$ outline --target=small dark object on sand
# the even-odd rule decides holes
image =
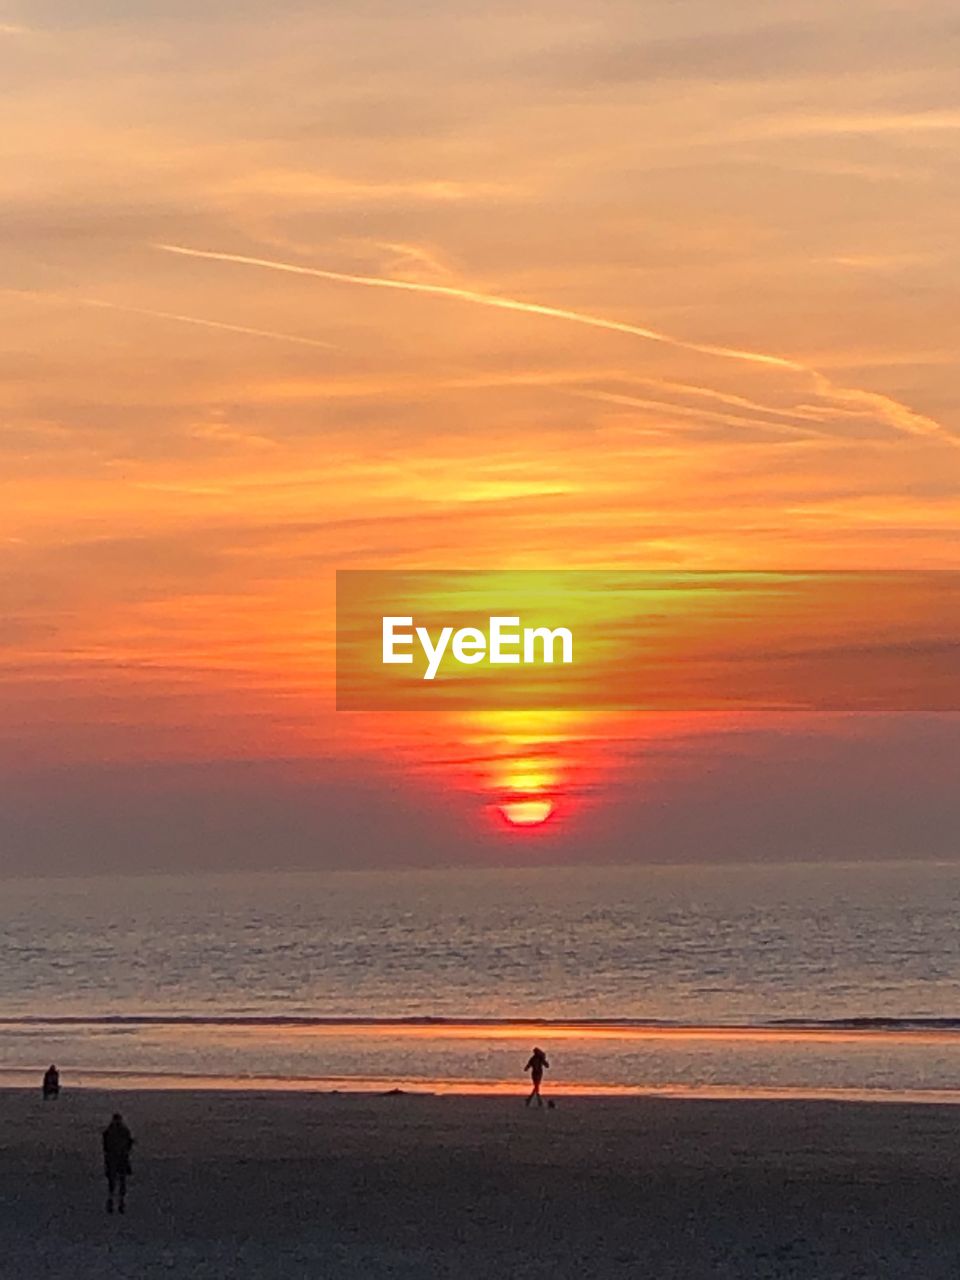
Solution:
[[[556,1102],[552,1099],[548,1099],[546,1105],[548,1109],[552,1110],[556,1108]]]

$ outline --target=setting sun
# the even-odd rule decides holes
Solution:
[[[500,812],[509,824],[522,827],[533,826],[539,826],[548,820],[554,812],[554,805],[552,801],[540,799],[525,799],[505,802],[498,806]]]

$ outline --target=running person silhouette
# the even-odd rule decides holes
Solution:
[[[525,1105],[528,1106],[535,1097],[540,1108],[544,1105],[541,1095],[541,1086],[544,1070],[549,1068],[549,1063],[543,1050],[538,1047],[534,1047],[532,1054],[524,1069],[531,1072],[532,1087],[531,1094],[527,1097]]]

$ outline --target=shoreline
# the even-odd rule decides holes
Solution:
[[[474,1080],[410,1077],[366,1077],[188,1074],[82,1070],[73,1072],[62,1072],[62,1091],[97,1092],[196,1094],[315,1095],[326,1097],[384,1097],[525,1099],[530,1088],[521,1081]],[[960,1103],[960,1089],[901,1089],[785,1086],[653,1084],[620,1085],[597,1082],[550,1081],[544,1086],[544,1099],[648,1100],[731,1102],[832,1103],[858,1105],[957,1107]],[[0,1093],[38,1093],[40,1072],[16,1068],[0,1068]]]

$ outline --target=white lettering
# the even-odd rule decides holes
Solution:
[[[428,667],[424,676],[424,680],[433,680],[436,674],[450,638],[453,634],[453,628],[448,626],[442,629],[437,645],[434,647],[428,631],[423,627],[417,627],[416,632],[428,660]]]
[[[455,634],[452,647],[454,656],[461,663],[471,665],[482,660],[486,652],[486,637],[483,632],[475,628],[462,628]]]
[[[519,628],[521,618],[508,616],[495,616],[490,618],[490,663],[505,664],[517,664],[521,661],[519,653],[503,653],[503,645],[519,646],[520,642],[519,632],[505,632],[503,628],[511,626]]]
[[[554,642],[559,636],[562,644],[562,663],[567,664],[572,663],[573,641],[572,633],[569,629],[561,627],[553,630],[542,628],[524,629],[523,640],[524,663],[532,663],[536,662],[535,643],[538,638],[542,640],[543,660],[544,664],[552,664],[554,660]]]
[[[398,654],[395,650],[396,644],[412,644],[412,634],[396,634],[395,628],[399,625],[412,626],[412,617],[390,616],[383,616],[382,621],[382,664],[413,664],[413,654]]]
[[[518,616],[493,616],[488,619],[489,634],[478,627],[464,627],[455,631],[451,625],[442,627],[435,642],[426,626],[413,627],[413,618],[408,616],[383,616],[382,621],[382,661],[385,665],[414,663],[413,653],[397,651],[414,644],[414,634],[427,661],[423,680],[434,680],[449,649],[457,663],[474,666],[488,656],[490,664],[553,664],[558,643],[561,663],[569,664],[573,662],[573,634],[568,628],[521,628]]]

